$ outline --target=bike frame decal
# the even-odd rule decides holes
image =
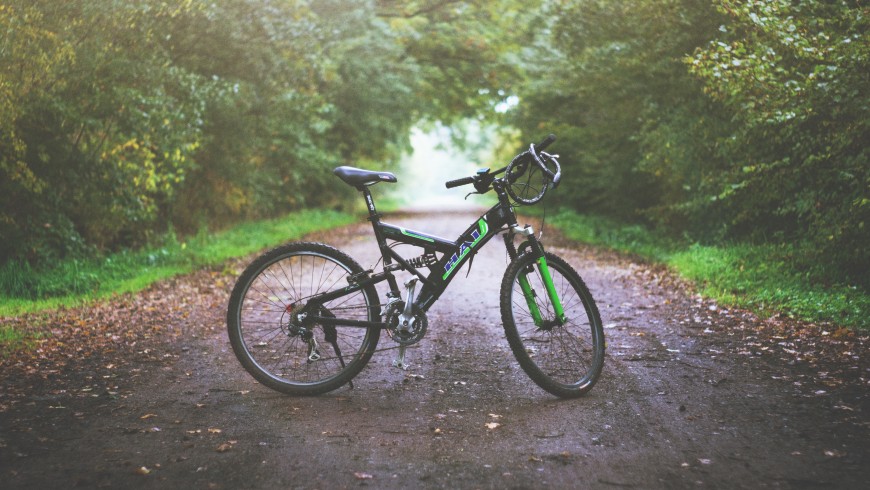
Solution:
[[[458,244],[454,241],[443,238],[419,231],[397,226],[382,222],[378,222],[375,226],[375,230],[379,230],[384,238],[407,244],[424,248],[433,248],[438,251],[445,254],[453,252]]]
[[[435,241],[434,239],[414,233],[405,229],[400,227],[399,229],[403,235],[404,235],[415,238],[434,243]]]
[[[488,225],[482,217],[478,222],[479,230],[474,230],[471,234],[472,241],[466,241],[461,243],[457,252],[453,254],[445,265],[445,272],[441,279],[446,280],[456,269],[456,267],[461,261],[480,241],[487,233],[489,229]]]

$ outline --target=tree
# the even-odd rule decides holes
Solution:
[[[219,227],[249,217],[269,216],[306,206],[338,204],[343,197],[327,191],[335,184],[330,169],[341,164],[389,166],[408,145],[409,127],[421,120],[457,120],[482,113],[502,99],[513,74],[507,56],[512,44],[501,41],[511,19],[503,14],[511,2],[448,1],[246,0],[165,2],[161,0],[9,0],[0,7],[0,109],[0,175],[0,227],[2,260],[48,261],[52,258],[136,246],[170,229],[191,233],[204,225]]]
[[[730,212],[734,229],[751,234],[756,230],[780,233],[784,239],[807,237],[846,271],[866,271],[870,265],[870,254],[866,245],[870,240],[870,158],[866,143],[870,138],[870,42],[866,35],[870,22],[862,2],[774,1],[731,2],[726,0],[715,2],[727,19],[716,38],[688,59],[693,74],[705,83],[705,92],[733,110],[739,131],[726,151],[733,166],[721,176],[721,192],[717,197]],[[867,285],[866,274],[858,273],[853,276]]]
[[[524,140],[535,140],[545,130],[560,134],[559,152],[572,167],[566,174],[566,186],[573,190],[562,198],[566,203],[583,210],[629,220],[652,219],[676,229],[684,229],[689,218],[672,205],[694,201],[709,172],[697,166],[717,167],[717,140],[709,134],[723,121],[710,113],[710,106],[697,83],[688,73],[681,59],[711,38],[717,17],[707,2],[690,0],[605,2],[589,1],[551,2],[539,40],[525,90],[520,90],[520,103],[511,121],[522,130]]]

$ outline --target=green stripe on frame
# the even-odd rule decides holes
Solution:
[[[434,243],[435,241],[434,239],[427,237],[423,236],[410,232],[403,228],[400,228],[401,233],[407,236],[416,238],[424,240],[430,242]]]

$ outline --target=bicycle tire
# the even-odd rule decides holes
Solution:
[[[312,295],[345,286],[348,275],[363,272],[361,266],[346,254],[325,244],[308,242],[297,242],[280,246],[263,254],[252,262],[238,278],[231,295],[227,312],[228,334],[234,353],[242,365],[257,381],[274,390],[291,395],[315,395],[332,391],[351,381],[369,361],[376,347],[380,333],[378,328],[332,327],[316,324],[307,329],[297,329],[290,321],[291,309],[302,306]],[[330,314],[345,318],[380,321],[380,308],[375,287],[369,286],[364,289],[324,304],[324,315]],[[314,339],[317,348],[312,349],[312,344],[304,336]],[[321,358],[312,361],[312,350]]]
[[[526,274],[534,294],[534,300],[543,317],[552,321],[555,317],[554,308],[546,291],[537,263],[538,257],[531,253],[525,253],[513,260],[506,271],[501,285],[500,300],[502,320],[508,342],[520,366],[536,384],[551,394],[564,398],[575,398],[587,393],[597,382],[603,368],[605,348],[604,334],[599,312],[591,294],[579,274],[565,261],[552,253],[545,254],[547,264],[567,318],[564,324],[541,328],[536,326],[518,279],[520,274]]]

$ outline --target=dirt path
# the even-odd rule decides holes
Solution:
[[[560,401],[537,388],[515,363],[501,329],[497,291],[506,263],[504,247],[496,239],[476,258],[468,279],[456,281],[429,313],[429,335],[408,355],[412,366],[406,373],[389,366],[396,351],[379,352],[355,381],[355,387],[314,398],[291,398],[265,389],[248,376],[234,358],[223,328],[228,291],[242,263],[158,285],[135,299],[122,299],[89,310],[3,321],[41,324],[45,330],[61,320],[74,325],[78,314],[88,318],[78,334],[110,339],[85,353],[54,339],[52,353],[4,364],[0,384],[0,479],[2,488],[120,487],[135,488],[343,488],[369,485],[378,488],[765,488],[865,488],[870,478],[870,369],[866,339],[831,327],[818,327],[826,354],[817,359],[803,350],[813,341],[788,334],[797,327],[781,319],[765,321],[697,299],[668,274],[613,255],[571,245],[550,236],[548,248],[567,259],[585,279],[601,310],[609,345],[603,378],[586,398]],[[394,217],[388,221],[445,236],[457,236],[475,216],[453,214]],[[364,227],[353,227],[314,238],[339,246],[365,266],[375,263],[373,243]]]

